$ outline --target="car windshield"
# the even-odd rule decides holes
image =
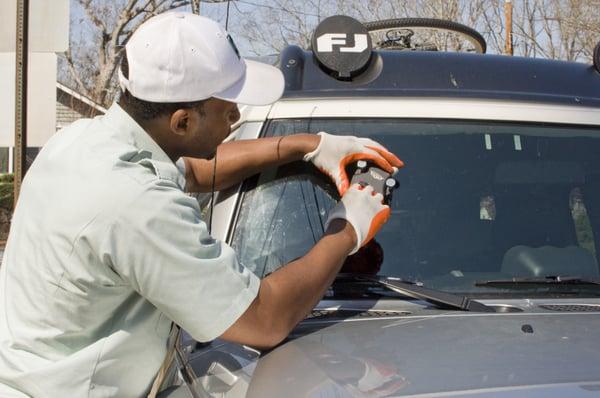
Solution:
[[[272,120],[265,129],[265,136],[278,136],[306,131],[311,132],[326,131],[332,134],[353,134],[374,139],[399,156],[407,164],[396,176],[401,183],[391,202],[392,216],[371,244],[346,261],[344,272],[373,273],[421,282],[428,287],[447,291],[468,293],[502,291],[507,286],[475,286],[476,282],[519,277],[571,276],[599,278],[597,250],[600,234],[600,128],[464,121],[387,119]],[[328,212],[339,199],[332,185],[312,167],[301,162],[265,172],[247,182],[231,241],[241,262],[262,277],[306,253],[321,236]],[[570,285],[569,290],[584,288]]]

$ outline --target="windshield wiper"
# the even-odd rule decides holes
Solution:
[[[404,280],[400,278],[380,276],[350,275],[342,275],[340,279],[348,278],[359,281],[362,280],[376,283],[400,294],[425,301],[438,307],[454,309],[465,311],[488,312],[495,312],[494,308],[488,306],[465,296],[458,295],[427,288],[418,283]]]
[[[474,286],[489,287],[507,287],[522,288],[546,286],[571,286],[600,285],[600,279],[595,279],[570,276],[551,276],[537,277],[516,277],[509,279],[504,279],[481,281],[476,282]]]

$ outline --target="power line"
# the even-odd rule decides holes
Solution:
[[[227,0],[226,20],[225,25],[225,30],[229,29],[228,28],[229,14],[230,10],[230,6],[231,0]]]
[[[319,18],[320,16],[316,14],[313,14],[295,10],[291,11],[292,10],[287,10],[281,7],[277,7],[261,4],[256,3],[244,0],[234,0],[240,3],[241,3],[258,7],[265,8],[277,11],[281,11],[309,16]]]

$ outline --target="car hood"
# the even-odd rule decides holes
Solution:
[[[600,313],[566,313],[477,314],[453,312],[427,316],[406,316],[393,319],[351,319],[331,324],[324,323],[305,326],[301,334],[266,354],[255,365],[246,393],[248,397],[340,397],[429,396],[510,397],[523,396],[590,397],[600,395]]]

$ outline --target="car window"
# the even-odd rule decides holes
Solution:
[[[407,165],[396,175],[401,184],[392,201],[392,216],[376,238],[377,251],[372,249],[366,258],[379,263],[371,265],[379,274],[420,281],[429,286],[445,290],[467,292],[475,290],[472,281],[485,279],[555,275],[599,276],[597,254],[600,231],[600,130],[591,128],[524,124],[429,120],[352,119],[346,120],[272,120],[265,133],[269,137],[301,131],[355,134],[375,139],[399,156]],[[300,167],[290,171],[289,166],[261,174],[244,195],[232,242],[244,264],[261,276],[306,253],[321,236],[328,211],[338,198],[318,172]]]
[[[259,276],[263,277],[281,266],[305,254],[318,240],[324,234],[324,226],[329,209],[334,206],[339,198],[334,186],[313,167],[306,163],[299,162],[262,173],[258,179],[256,187],[245,196],[240,216],[234,236],[233,245],[241,255],[243,264]]]

